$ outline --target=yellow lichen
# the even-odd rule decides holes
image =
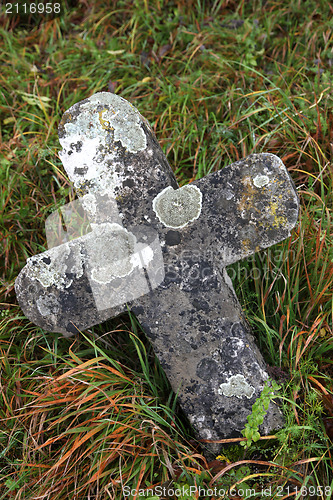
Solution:
[[[274,218],[274,222],[272,223],[273,227],[279,228],[283,226],[286,226],[288,221],[287,222],[287,218],[284,216],[277,216]]]
[[[279,207],[279,203],[277,202],[271,202],[270,205],[270,211],[273,216],[274,216],[274,220],[272,224],[273,226],[274,227],[279,228],[283,226],[287,223],[287,220],[285,216],[281,215],[277,215],[277,214]]]
[[[108,110],[105,107],[104,109],[98,112],[99,116],[99,121],[103,129],[107,131],[111,129],[113,130],[113,128],[111,126],[109,121],[103,119],[102,114]]]
[[[240,211],[247,210],[253,207],[255,208],[254,199],[255,201],[255,195],[257,194],[257,190],[252,186],[251,179],[250,177],[246,176],[247,177],[243,177],[241,181],[244,187],[243,193],[241,198],[238,204],[238,208]]]
[[[242,241],[243,251],[246,253],[250,251],[251,240],[249,239],[245,239],[243,240]]]
[[[271,202],[270,205],[270,210],[273,216],[274,215],[275,217],[276,213],[276,212],[278,208],[278,203],[276,202]]]

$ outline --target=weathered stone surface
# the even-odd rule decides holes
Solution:
[[[268,377],[263,360],[246,323],[226,270],[226,266],[288,237],[298,218],[298,198],[293,184],[281,160],[272,154],[252,155],[202,179],[180,188],[147,122],[132,105],[120,97],[110,93],[99,93],[75,105],[65,113],[59,127],[62,162],[80,198],[81,207],[89,220],[86,233],[76,237],[50,239],[55,246],[42,254],[30,258],[16,281],[16,293],[21,307],[28,318],[45,329],[69,335],[103,321],[130,308],[140,321],[175,391],[179,391],[179,401],[200,438],[217,439],[239,435],[255,400],[260,394]],[[283,424],[278,406],[271,404],[260,431],[267,433]],[[210,449],[217,452],[219,446]]]

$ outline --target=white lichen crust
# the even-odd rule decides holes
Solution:
[[[60,290],[68,288],[72,285],[74,277],[77,281],[83,274],[81,246],[79,240],[75,240],[75,242],[65,243],[60,246],[52,248],[46,252],[39,254],[28,259],[26,266],[29,270],[30,279],[36,280],[41,284],[43,288],[47,288],[53,286]],[[71,248],[73,244],[77,245],[76,252],[71,252]]]
[[[85,248],[87,252],[88,262],[91,269],[91,278],[95,281],[102,284],[110,282],[116,277],[124,277],[130,274],[134,267],[131,259],[134,254],[134,249],[136,240],[134,236],[124,228],[117,224],[104,223],[106,224],[93,225],[93,232],[89,237],[85,239]]]
[[[175,190],[170,186],[161,191],[153,200],[153,210],[160,221],[164,226],[175,229],[183,228],[191,222],[199,218],[202,207],[202,194],[199,188],[193,185],[187,185]]]
[[[269,177],[266,175],[258,175],[253,179],[253,183],[256,187],[260,188],[268,184],[270,181]]]
[[[121,185],[124,180],[118,169],[122,167],[121,159],[124,153],[119,149],[119,144],[129,153],[135,154],[146,149],[147,145],[147,137],[142,127],[144,123],[149,130],[149,124],[131,104],[121,97],[107,92],[102,92],[96,94],[79,104],[75,105],[65,113],[59,127],[59,140],[63,149],[58,153],[71,181],[76,189],[87,183],[96,184],[100,195],[111,190],[115,187]]]
[[[218,393],[225,396],[230,397],[234,396],[238,398],[246,397],[249,399],[252,397],[255,391],[255,388],[249,384],[246,380],[242,374],[232,375],[228,380],[227,383],[220,384],[218,391]]]

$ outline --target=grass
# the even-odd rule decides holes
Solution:
[[[155,2],[149,1],[89,2],[65,2],[61,15],[42,24],[36,15],[25,25],[22,19],[0,15],[1,59],[0,130],[1,229],[0,418],[0,499],[123,499],[123,488],[173,487],[197,488],[188,498],[198,498],[198,487],[225,490],[225,495],[212,493],[211,498],[263,498],[295,498],[328,499],[332,497],[333,477],[332,318],[333,314],[332,155],[332,8],[328,1],[276,1]],[[123,315],[69,339],[39,329],[22,316],[13,289],[15,278],[29,256],[46,250],[44,222],[49,214],[75,197],[58,157],[57,126],[65,109],[95,92],[111,90],[131,101],[150,122],[181,186],[253,152],[270,152],[282,158],[296,184],[301,203],[300,220],[290,239],[227,269],[270,370],[281,386],[281,401],[287,425],[271,439],[261,439],[244,452],[238,441],[224,445],[220,458],[207,463],[197,442],[141,329],[131,315]],[[245,493],[252,487],[254,495]]]

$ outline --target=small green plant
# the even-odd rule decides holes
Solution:
[[[263,424],[264,418],[266,414],[270,403],[273,399],[277,397],[277,391],[279,391],[281,387],[273,380],[265,381],[265,386],[261,394],[253,405],[251,414],[247,418],[248,422],[245,426],[245,428],[242,432],[247,441],[241,441],[240,444],[247,450],[251,445],[251,444],[256,442],[260,439],[259,426]]]

